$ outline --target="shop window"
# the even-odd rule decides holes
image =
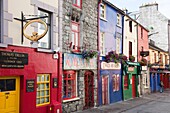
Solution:
[[[64,90],[63,97],[65,99],[69,99],[77,97],[76,96],[76,72],[74,71],[65,71],[63,74],[63,80],[64,78],[63,87],[63,92]]]
[[[105,33],[104,32],[100,32],[100,54],[101,56],[105,56],[105,39],[104,36],[105,38]]]
[[[106,5],[102,4],[100,6],[100,17],[104,19],[106,19]]]
[[[38,15],[42,16],[41,17],[45,16],[49,16],[48,17],[41,19],[46,22],[48,27],[48,31],[46,35],[41,39],[39,41],[38,47],[41,48],[50,49],[51,47],[51,13],[41,9],[38,9]],[[43,25],[40,23],[38,23],[38,33],[41,34],[43,33],[45,29],[44,25]]]
[[[73,5],[79,8],[81,8],[82,0],[72,0]]]
[[[119,80],[120,82],[120,78],[119,74],[116,74],[112,75],[112,81],[113,87],[113,91],[119,91],[119,82],[120,84]]]
[[[120,26],[121,26],[121,15],[119,14],[117,14],[117,25]]]
[[[50,102],[50,75],[48,74],[38,74],[37,77],[37,90],[36,101],[36,105],[39,106],[47,104],[51,103]]]
[[[132,32],[132,21],[129,21],[129,31]]]
[[[80,37],[79,32],[80,34],[79,24],[77,22],[73,22],[72,20],[71,30],[72,28],[72,39],[71,40],[73,48],[73,51],[80,51],[79,48],[79,39]]]
[[[128,81],[129,77],[128,74],[126,75],[124,75],[124,88],[125,90],[129,88],[129,81],[128,83],[129,79]]]

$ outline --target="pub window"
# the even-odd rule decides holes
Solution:
[[[106,5],[102,4],[100,6],[100,17],[106,19]]]
[[[82,0],[72,0],[73,5],[79,8],[81,8]]]
[[[132,32],[132,21],[129,21],[129,31]]]
[[[63,99],[69,99],[77,97],[76,96],[76,72],[74,71],[64,71],[63,76],[64,77],[63,88],[64,94],[63,95]]]
[[[119,80],[120,82],[120,78],[119,74],[116,74],[112,75],[112,81],[113,87],[113,91],[119,91],[119,82],[120,84]]]
[[[127,74],[125,75],[124,76],[124,87],[125,91],[127,89],[129,89],[129,82],[128,78],[129,80],[129,75]]]
[[[38,74],[37,77],[37,90],[36,101],[36,105],[39,106],[47,104],[51,103],[50,102],[50,75],[48,74]]]
[[[104,36],[105,38],[105,33],[104,32],[100,32],[100,54],[101,56],[105,56],[105,39]]]
[[[38,47],[41,48],[50,49],[51,47],[51,16],[52,14],[51,13],[41,9],[38,9],[38,15],[43,16],[49,16],[46,18],[41,19],[46,22],[48,27],[48,30],[46,35],[41,39],[39,41]],[[38,33],[41,34],[43,33],[45,29],[44,25],[43,25],[40,23],[38,23]]]

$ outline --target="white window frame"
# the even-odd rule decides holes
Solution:
[[[106,19],[106,5],[102,3],[100,5],[100,18],[105,19]],[[103,15],[103,16],[102,17],[102,15]]]
[[[142,77],[143,75],[143,82],[144,88],[149,88],[149,82],[147,76],[147,74],[143,74]],[[146,83],[146,81],[147,81],[147,82]]]
[[[100,56],[105,56],[106,52],[105,54],[105,33],[104,32],[100,32]]]
[[[121,23],[122,19],[121,21],[121,16],[118,12],[117,14],[117,25],[121,27]]]
[[[116,37],[116,53],[120,53],[120,47],[121,41],[119,37]]]

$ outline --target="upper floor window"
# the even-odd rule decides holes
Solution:
[[[129,21],[129,31],[132,32],[132,21]]]
[[[79,32],[80,34],[79,29],[79,23],[75,22],[72,21],[71,29],[72,31],[72,39],[71,39],[73,47],[73,51],[79,51],[79,39],[80,37]]]
[[[160,54],[160,63],[163,63],[163,56],[164,55]]]
[[[129,41],[129,56],[132,56],[132,42]]]
[[[121,26],[121,15],[119,14],[117,14],[117,25],[120,26]]]
[[[49,16],[45,18],[42,18],[44,19],[42,20],[46,22],[48,27],[48,31],[46,35],[41,39],[39,41],[38,47],[48,49],[52,48],[51,47],[51,14],[48,12],[41,9],[38,9],[38,15],[42,16],[40,17],[45,16]],[[42,24],[38,23],[38,33],[41,34],[44,32],[45,28]]]
[[[100,17],[106,19],[106,5],[102,4],[100,6]]]
[[[156,64],[157,59],[156,61],[156,53],[154,53],[154,61]]]
[[[81,8],[82,0],[72,0],[73,5],[79,8]]]
[[[116,53],[120,53],[120,38],[117,37],[116,40]]]
[[[50,103],[50,75],[48,74],[38,74],[37,77],[37,88],[36,103],[37,106],[48,104]]]
[[[76,78],[76,72],[74,71],[64,71],[63,75],[64,75],[63,90],[64,91],[63,96],[64,99],[70,99],[76,97],[76,92],[77,88],[76,90],[77,86],[76,83],[77,85],[76,81],[77,83]]]
[[[168,62],[167,55],[165,55],[165,65],[168,65]]]
[[[141,39],[143,39],[143,29],[141,27]]]
[[[101,56],[105,56],[105,39],[104,36],[105,38],[105,33],[104,32],[100,32],[100,52]]]

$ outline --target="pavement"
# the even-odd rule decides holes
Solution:
[[[158,92],[149,94],[146,94],[141,97],[136,98],[128,100],[115,103],[107,105],[100,106],[96,108],[93,108],[81,111],[75,112],[77,113],[170,113],[170,111],[164,111],[165,108],[162,108],[162,111],[159,107],[160,103],[164,104],[164,106],[166,105],[170,105],[170,89],[166,90],[162,93]],[[161,110],[159,112],[155,112],[158,111],[157,109]],[[140,111],[144,110],[142,111],[144,112],[139,112],[139,109],[140,109]],[[159,108],[155,108],[156,107],[157,107]],[[154,111],[155,109],[156,111]],[[144,111],[145,109],[145,112]],[[147,110],[149,111],[146,111]]]

